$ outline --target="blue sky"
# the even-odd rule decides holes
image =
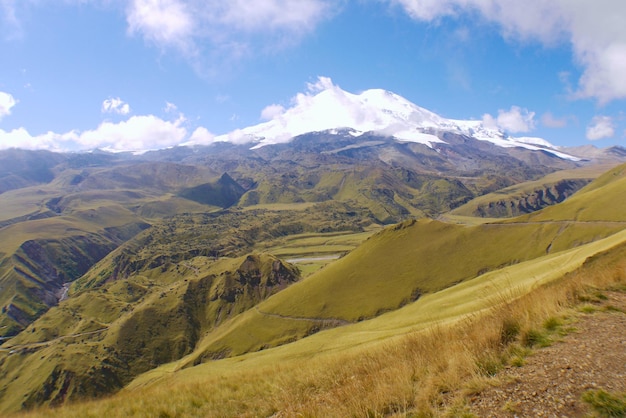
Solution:
[[[370,88],[388,89],[446,118],[488,120],[515,136],[539,136],[557,145],[624,145],[626,131],[626,2],[619,0],[528,0],[524,2],[505,0],[241,0],[0,0],[0,149],[14,147],[60,150],[94,149],[133,150],[161,148],[189,141],[210,142],[212,137],[267,120],[275,109],[289,109],[295,96],[323,76],[346,91],[357,93]]]

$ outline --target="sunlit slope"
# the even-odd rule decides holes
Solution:
[[[588,166],[569,170],[561,170],[547,175],[537,180],[519,183],[478,197],[465,204],[454,209],[445,215],[446,219],[450,215],[459,216],[502,217],[511,217],[533,212],[548,206],[559,203],[567,198],[584,186],[614,166],[605,164]]]
[[[72,281],[87,271],[91,265],[102,258],[122,242],[148,226],[141,219],[125,208],[111,203],[106,206],[75,212],[69,215],[30,220],[26,220],[0,228],[0,305],[2,309],[0,316],[0,335],[13,335],[26,326],[49,307],[56,304],[63,291],[62,287],[64,283]]]
[[[118,390],[135,376],[164,363],[174,361],[192,352],[200,335],[226,319],[249,309],[260,301],[298,278],[296,269],[267,254],[260,254],[231,259],[224,258],[216,262],[205,257],[197,257],[164,270],[157,268],[126,279],[103,284],[97,288],[81,292],[51,309],[24,331],[0,347],[0,412],[16,411],[21,408],[44,404],[53,405],[67,400],[101,396]]]
[[[16,334],[58,301],[64,292],[64,285],[80,277],[96,262],[139,232],[161,218],[181,212],[187,213],[210,212],[219,208],[180,197],[175,194],[182,186],[203,183],[212,172],[208,169],[185,166],[177,164],[155,163],[130,166],[94,167],[63,170],[48,183],[0,193],[0,316],[0,336],[11,336]]]
[[[626,222],[626,212],[625,208],[626,202],[626,165],[621,165],[610,170],[574,195],[562,204],[547,208],[540,212],[517,218],[515,222],[575,221],[580,222]]]
[[[336,323],[360,321],[400,307],[425,294],[435,292],[494,270],[568,249],[603,238],[620,231],[626,226],[626,213],[618,203],[626,191],[626,182],[620,175],[624,166],[598,179],[603,185],[599,187],[590,186],[559,205],[546,209],[533,217],[516,218],[507,222],[491,223],[471,226],[445,223],[432,220],[411,221],[387,229],[373,236],[352,252],[318,272],[261,303],[254,311],[207,336],[199,346],[199,357],[212,357],[217,352],[235,355],[295,339],[324,327],[326,320]],[[265,327],[269,320],[277,323],[270,327]],[[543,221],[544,217],[552,221]]]
[[[138,377],[127,387],[127,391],[133,391],[149,385],[166,385],[174,390],[184,390],[184,385],[232,373],[260,373],[269,366],[291,361],[300,362],[348,351],[365,349],[370,344],[376,344],[408,333],[454,322],[511,299],[516,298],[543,284],[559,279],[565,274],[575,270],[591,257],[626,243],[626,231],[622,231],[604,239],[554,254],[547,255],[511,266],[505,267],[424,297],[402,308],[365,321],[324,331],[289,344],[232,358],[209,362],[195,367],[183,368],[190,360],[186,358],[176,363],[165,365]],[[239,317],[238,321],[251,316],[249,312]]]
[[[281,175],[280,179],[270,176],[259,180],[258,185],[243,196],[240,202],[243,206],[274,204],[279,203],[318,202],[330,200],[347,203],[370,211],[378,222],[388,224],[404,219],[409,215],[416,216],[444,212],[463,203],[474,195],[463,183],[456,179],[430,175],[420,175],[404,170],[385,167],[364,165],[360,166],[346,166],[341,163],[311,170],[303,170]]]

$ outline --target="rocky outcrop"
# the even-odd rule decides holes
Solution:
[[[507,197],[501,200],[493,201],[483,205],[479,205],[474,212],[475,216],[496,218],[501,217],[511,217],[533,212],[541,209],[561,202],[592,181],[588,179],[566,179],[550,185],[537,189],[531,193],[521,196],[517,196]]]

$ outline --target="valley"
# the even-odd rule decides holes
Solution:
[[[582,162],[524,148],[504,148],[455,133],[440,133],[439,152],[423,144],[406,143],[372,134],[362,138],[343,132],[305,134],[286,144],[269,145],[255,149],[225,143],[196,149],[182,147],[134,155],[48,156],[37,163],[47,165],[54,178],[34,180],[0,194],[2,207],[0,257],[0,335],[0,411],[7,413],[68,404],[118,393],[122,398],[136,392],[159,390],[160,385],[206,385],[204,378],[238,379],[239,373],[258,375],[268,367],[290,368],[304,360],[324,364],[334,358],[368,352],[437,327],[455,329],[470,317],[487,315],[506,299],[511,303],[577,270],[598,254],[609,253],[624,242],[625,215],[615,200],[625,190],[625,169],[616,158]],[[203,410],[201,414],[246,415],[243,410]],[[42,158],[37,153],[23,158]]]

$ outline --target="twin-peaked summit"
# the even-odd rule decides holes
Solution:
[[[547,152],[564,159],[576,160],[578,159],[559,151],[555,146],[540,138],[512,137],[500,129],[487,127],[481,120],[461,120],[447,119],[419,106],[396,94],[382,89],[371,89],[358,94],[353,94],[343,90],[324,77],[318,83],[309,86],[309,93],[297,95],[293,100],[293,106],[287,109],[276,105],[272,119],[267,122],[241,129],[216,137],[214,141],[248,144],[255,148],[289,142],[295,137],[314,132],[348,131],[352,136],[357,137],[367,133],[391,137],[404,142],[421,143],[433,149],[437,143],[446,143],[442,133],[451,133],[489,142],[501,147],[516,147]]]

